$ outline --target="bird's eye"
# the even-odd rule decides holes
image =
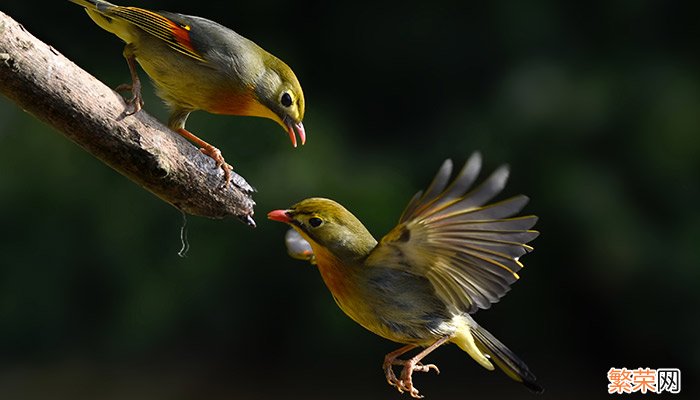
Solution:
[[[283,106],[286,107],[290,107],[292,104],[292,99],[291,95],[287,92],[284,92],[281,97],[280,101]]]
[[[315,217],[313,217],[308,220],[310,226],[315,228],[320,226],[323,222],[324,221],[319,218]]]

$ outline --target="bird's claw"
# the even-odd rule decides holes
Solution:
[[[440,372],[438,367],[434,364],[427,364],[425,365],[419,362],[413,362],[410,360],[394,360],[384,364],[385,375],[388,383],[392,386],[396,387],[399,392],[403,394],[405,392],[409,393],[414,398],[423,398],[418,389],[413,386],[412,379],[412,373],[416,371],[421,372],[428,372],[432,370],[439,374]],[[397,378],[393,370],[392,365],[402,365],[403,367],[400,378]]]
[[[412,385],[412,382],[408,382],[400,381],[397,387],[400,393],[408,392],[413,398],[423,398],[424,396],[420,394],[418,390]]]
[[[232,166],[225,162],[220,150],[217,148],[212,146],[210,147],[203,147],[199,150],[204,154],[210,157],[214,160],[216,164],[216,168],[221,168],[224,173],[224,181],[221,186],[222,190],[226,188],[231,180],[232,172]]]
[[[428,372],[432,369],[437,373],[435,374],[440,374],[440,371],[438,367],[434,364],[430,364],[424,365],[419,363],[414,367],[414,371],[424,372]]]
[[[221,186],[221,189],[226,189],[228,186],[229,182],[231,182],[232,176],[232,167],[229,163],[224,163],[219,167],[223,170],[224,174],[224,181]]]
[[[141,87],[140,82],[130,84],[122,84],[113,89],[118,92],[131,91],[132,94],[132,98],[126,100],[127,104],[132,105],[134,109],[130,112],[126,111],[126,115],[132,115],[138,112],[143,108],[144,102],[141,95]]]
[[[391,364],[385,364],[384,366],[386,381],[392,386],[397,386],[398,388],[398,381],[397,377],[396,377]],[[400,388],[399,387],[399,391],[402,392]]]
[[[395,385],[394,385],[401,394],[405,392],[409,393],[413,398],[423,398],[424,396],[420,394],[419,390],[413,386],[412,380],[410,376],[405,379],[403,378],[396,381]]]

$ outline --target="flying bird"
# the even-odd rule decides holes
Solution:
[[[268,215],[269,219],[289,224],[297,234],[287,234],[288,250],[294,257],[314,262],[339,307],[352,319],[374,334],[405,345],[385,356],[383,366],[388,383],[416,398],[423,397],[413,383],[413,372],[439,371],[435,364],[423,364],[422,359],[445,343],[454,343],[486,369],[493,370],[496,365],[510,377],[535,392],[543,391],[532,372],[514,353],[475,321],[472,315],[480,309],[487,309],[507,293],[523,265],[518,258],[533,250],[528,244],[540,234],[532,229],[537,220],[536,215],[516,216],[529,200],[521,195],[497,202],[489,203],[505,186],[509,173],[507,166],[500,167],[481,184],[473,187],[481,168],[481,156],[475,152],[451,183],[452,161],[445,161],[428,188],[416,194],[409,203],[396,226],[378,242],[355,216],[337,202],[324,198],[305,199],[287,209],[273,210]],[[423,348],[411,358],[398,358],[415,348]],[[395,366],[403,368],[397,377]]]

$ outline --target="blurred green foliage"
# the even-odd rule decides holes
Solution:
[[[541,235],[512,294],[476,318],[528,363],[547,390],[543,398],[603,398],[609,367],[678,367],[685,375],[682,397],[691,393],[700,369],[699,319],[700,245],[700,59],[698,55],[698,4],[691,2],[623,1],[572,3],[543,0],[486,2],[229,2],[141,1],[132,5],[205,16],[235,29],[286,61],[300,78],[307,98],[307,145],[294,151],[280,128],[270,121],[194,113],[187,127],[220,148],[239,173],[257,187],[257,230],[235,222],[188,218],[191,251],[179,259],[181,214],[118,174],[4,98],[0,98],[0,356],[0,391],[4,398],[104,399],[285,398],[402,398],[383,381],[379,362],[395,345],[364,331],[338,310],[313,267],[285,256],[283,226],[265,220],[265,213],[311,196],[331,197],[349,207],[377,237],[391,229],[412,193],[426,186],[443,159],[452,158],[461,164],[472,151],[482,151],[488,171],[505,162],[513,167],[507,195],[525,193],[533,199],[526,210],[539,215]],[[1,8],[32,32],[112,87],[129,79],[119,40],[98,28],[79,8],[65,1],[43,3],[8,1]],[[526,390],[499,373],[487,373],[455,347],[445,347],[430,357],[444,372],[438,377],[421,373],[416,385],[431,398],[530,398]],[[144,90],[147,111],[165,119],[166,112],[148,85]]]

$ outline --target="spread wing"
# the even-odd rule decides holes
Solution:
[[[434,287],[437,295],[447,304],[452,305],[459,310],[470,313],[487,308],[507,293],[511,284],[519,278],[517,272],[523,267],[518,258],[534,248],[526,245],[540,233],[530,230],[538,220],[536,216],[516,216],[530,199],[522,195],[488,204],[505,186],[509,172],[506,166],[500,167],[482,183],[472,188],[481,168],[481,156],[475,152],[450,184],[453,163],[449,160],[445,161],[428,188],[414,196],[403,213],[397,226],[383,238],[367,259],[367,266],[382,266],[402,269],[427,278]]]
[[[309,261],[312,265],[316,264],[315,256],[311,245],[294,229],[290,228],[285,235],[285,243],[289,255],[293,258],[301,260]]]
[[[167,43],[169,47],[183,54],[203,62],[207,62],[198,51],[193,47],[190,36],[190,32],[192,28],[183,18],[176,19],[181,15],[170,13],[166,13],[173,18],[169,18],[156,12],[135,7],[129,7],[113,6],[104,11],[104,15],[124,20],[138,27],[147,33]]]

